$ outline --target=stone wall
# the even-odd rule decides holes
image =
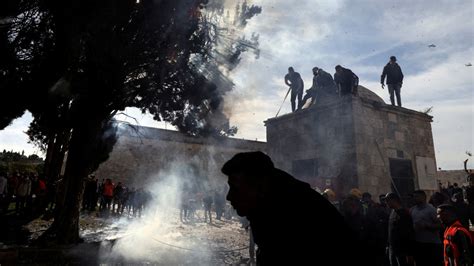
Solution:
[[[366,88],[359,86],[359,96],[347,96],[316,104],[307,109],[267,120],[267,151],[278,167],[322,190],[326,188],[332,188],[339,194],[347,194],[351,188],[357,187],[362,191],[368,191],[374,196],[392,191],[392,183],[406,191],[405,185],[410,183],[410,190],[417,189],[434,190],[436,186],[436,166],[431,127],[432,117],[412,110],[386,105],[381,98]],[[314,171],[304,171],[295,166],[306,164],[298,162],[314,160]],[[397,169],[401,163],[403,169]]]
[[[298,112],[267,120],[267,151],[277,167],[290,173],[296,177],[309,183],[314,187],[321,188],[328,186],[338,191],[347,191],[352,187],[357,186],[357,180],[353,179],[356,174],[356,161],[354,131],[352,113],[351,98],[341,100],[331,101],[318,105],[313,108],[304,109]]]
[[[437,180],[439,184],[440,182],[442,186],[447,187],[456,183],[461,187],[462,186],[467,186],[470,184],[467,180],[467,173],[463,170],[443,170],[437,172]]]
[[[352,187],[369,192],[374,196],[392,191],[393,184],[400,188],[400,183],[412,185],[408,190],[421,189],[434,191],[437,187],[436,165],[431,127],[432,116],[411,110],[387,105],[376,95],[367,89],[359,86],[359,96],[349,96],[328,100],[297,112],[266,120],[267,134],[267,143],[229,138],[195,138],[184,136],[177,131],[140,127],[138,133],[129,129],[120,129],[120,137],[108,161],[102,164],[96,173],[99,178],[110,178],[134,186],[142,186],[159,177],[158,173],[172,169],[187,169],[184,174],[200,179],[199,183],[215,185],[226,180],[220,172],[221,165],[236,153],[257,150],[266,151],[274,162],[275,166],[320,189],[331,188],[339,195],[345,195]],[[393,176],[399,175],[398,163],[408,167],[408,176]]]
[[[178,172],[187,176],[182,178],[200,179],[198,183],[215,187],[220,185],[227,180],[220,172],[222,165],[234,155],[239,152],[259,150],[265,151],[265,143],[261,142],[229,138],[196,138],[182,135],[180,132],[154,128],[138,127],[138,131],[122,128],[119,132],[119,138],[108,160],[101,165],[95,174],[99,179],[110,178],[117,182],[122,182],[131,187],[143,187],[159,178],[159,172]]]
[[[425,114],[406,109],[383,104],[379,101],[359,97],[354,99],[353,104],[354,113],[357,154],[357,169],[359,180],[359,186],[373,195],[379,195],[392,191],[392,182],[390,168],[390,162],[398,160],[407,160],[411,161],[414,180],[414,189],[433,189],[433,186],[429,187],[421,187],[418,178],[420,176],[417,172],[417,157],[424,158],[430,158],[434,161],[435,156],[431,128],[431,117]],[[436,171],[435,163],[429,170],[430,173]],[[436,189],[436,183],[434,178],[432,184]]]

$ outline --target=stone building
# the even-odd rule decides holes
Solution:
[[[465,170],[442,170],[437,172],[437,180],[438,184],[446,188],[455,183],[456,183],[460,186],[468,186],[469,184],[467,177],[468,175]]]
[[[307,109],[267,120],[267,151],[278,167],[322,190],[326,188],[333,188],[339,196],[347,194],[351,188],[359,188],[362,192],[367,191],[376,196],[392,191],[397,191],[404,196],[416,189],[437,190],[435,153],[431,128],[432,117],[426,114],[404,108],[387,105],[378,95],[359,85],[359,95],[332,99],[318,103]]]
[[[227,181],[220,171],[221,166],[234,155],[239,152],[258,150],[265,151],[265,143],[263,142],[221,137],[217,138],[199,138],[186,136],[176,131],[146,127],[137,127],[133,129],[122,125],[118,132],[119,137],[116,144],[107,161],[103,163],[95,173],[97,179],[110,178],[117,182],[122,182],[131,187],[142,187],[155,181],[160,178],[160,174],[180,174],[184,180],[191,181],[194,185],[212,187],[210,188],[221,187],[223,183]]]
[[[381,98],[366,88],[359,86],[359,95],[334,99],[318,103],[306,109],[266,120],[268,143],[230,138],[196,138],[183,135],[176,131],[144,127],[138,127],[138,131],[123,127],[119,130],[119,138],[108,161],[102,164],[96,172],[98,178],[111,178],[116,181],[121,181],[130,186],[141,186],[159,178],[159,173],[174,171],[200,182],[193,183],[220,187],[226,178],[220,173],[221,166],[237,152],[260,150],[269,154],[277,167],[282,169],[320,189],[333,188],[339,196],[344,196],[352,188],[358,188],[362,191],[367,191],[374,195],[384,194],[390,191],[396,191],[405,196],[416,188],[434,192],[438,187],[436,165],[431,127],[432,117],[426,114],[385,104]]]

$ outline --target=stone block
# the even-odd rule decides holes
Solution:
[[[404,132],[396,131],[395,132],[395,140],[401,142],[405,142],[405,136]]]
[[[359,128],[359,132],[365,136],[363,137],[369,137],[369,138],[373,136],[374,134],[374,128],[372,126],[368,125],[369,126],[364,126]]]
[[[394,147],[395,145],[395,141],[392,139],[384,139],[383,142],[383,146],[381,147],[382,149],[384,145],[386,147]]]
[[[397,150],[395,149],[390,148],[386,150],[387,154],[387,157],[390,158],[397,158]]]
[[[369,179],[370,182],[368,183],[372,186],[378,186],[379,182],[378,178],[375,176],[371,176]]]
[[[381,158],[381,154],[380,156],[378,153],[372,156],[371,164],[375,166],[383,166],[384,164],[383,158]]]
[[[416,133],[417,135],[422,137],[425,136],[425,130],[421,128],[417,128],[416,131]]]
[[[397,115],[392,113],[388,113],[388,119],[390,122],[397,123]]]

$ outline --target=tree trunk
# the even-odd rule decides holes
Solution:
[[[44,171],[46,179],[51,183],[53,183],[57,181],[64,163],[64,159],[65,153],[68,148],[71,135],[71,128],[63,121],[58,118],[59,117],[67,117],[69,110],[69,105],[63,103],[63,105],[58,116],[56,122],[61,125],[48,130],[48,143]]]
[[[97,136],[101,131],[102,120],[95,118],[85,121],[81,121],[82,123],[74,127],[70,141],[68,152],[68,156],[65,173],[62,185],[62,189],[58,188],[60,195],[59,201],[63,203],[59,210],[56,214],[55,219],[52,225],[45,234],[45,238],[53,237],[56,242],[64,244],[73,243],[77,243],[80,241],[79,232],[79,217],[85,178],[89,174],[90,164],[89,158],[94,150],[96,143]]]
[[[71,135],[71,130],[69,129],[65,130],[57,135],[55,148],[54,149],[54,154],[52,160],[51,159],[50,174],[51,180],[56,181],[58,180],[61,173],[61,170],[63,166],[65,157],[65,154],[68,149]]]
[[[45,161],[44,166],[44,173],[45,179],[49,181],[50,182],[54,182],[54,181],[51,177],[51,169],[52,165],[53,155],[55,148],[55,134],[53,133],[49,133],[48,138],[48,143]]]

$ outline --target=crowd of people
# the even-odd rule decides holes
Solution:
[[[276,254],[268,250],[280,250],[272,242],[289,237],[289,242],[283,246],[287,252],[302,253],[312,245],[307,246],[302,238],[307,237],[313,241],[330,241],[324,237],[334,238],[336,244],[345,240],[349,246],[342,249],[353,248],[356,253],[349,253],[365,261],[364,265],[468,266],[473,264],[474,233],[469,229],[474,223],[474,177],[469,175],[469,185],[461,187],[456,183],[445,186],[440,185],[438,191],[429,191],[417,190],[402,199],[398,193],[390,192],[379,196],[377,201],[372,199],[372,195],[355,188],[350,190],[346,196],[340,197],[329,188],[320,194],[303,182],[297,180],[286,173],[274,167],[268,156],[258,153],[248,155],[244,154],[244,158],[224,165],[223,172],[229,176],[229,191],[226,198],[226,188],[198,192],[185,187],[181,192],[180,217],[183,223],[192,222],[199,218],[197,212],[202,210],[204,222],[212,223],[212,212],[215,211],[215,219],[232,218],[235,210],[239,215],[248,219],[242,219],[242,224],[250,223],[254,239],[260,250],[266,250],[266,255],[260,255],[261,259],[274,260],[267,254]],[[48,210],[54,210],[56,191],[61,190],[61,180],[51,184],[36,174],[15,173],[11,175],[0,174],[0,215],[6,214],[13,205],[15,210],[10,210],[19,216],[40,214]],[[121,215],[140,216],[152,198],[151,194],[143,189],[128,188],[119,181],[115,185],[111,179],[99,180],[92,175],[85,180],[82,209],[87,212],[98,211],[98,215]],[[284,217],[273,217],[278,212],[285,213]],[[319,230],[314,231],[313,227],[329,231],[323,234]],[[251,180],[260,174],[263,180]],[[339,230],[341,239],[335,234],[333,230]],[[269,164],[264,170],[259,170],[264,164]],[[230,201],[233,208],[227,205],[226,199]],[[294,246],[288,250],[288,244]]]
[[[426,192],[422,190],[416,190],[403,201],[398,194],[392,192],[378,196],[378,202],[372,199],[372,195],[367,192],[363,193],[357,189],[352,189],[346,197],[339,202],[334,191],[327,188],[322,194],[327,199],[338,209],[351,229],[355,233],[368,261],[368,265],[422,265],[472,265],[473,261],[472,247],[474,239],[474,234],[469,232],[470,224],[474,224],[474,181],[469,186],[460,187],[455,183],[446,187],[440,186],[439,191],[433,192],[428,201]],[[443,241],[447,241],[446,229],[454,225],[464,228],[456,245],[456,251],[443,249]],[[443,264],[444,256],[459,258],[460,264]]]
[[[139,188],[137,189],[133,187],[129,188],[120,182],[114,184],[111,179],[106,179],[99,183],[98,179],[91,175],[86,181],[83,197],[82,208],[84,210],[91,211],[95,211],[98,209],[100,214],[104,214],[106,215],[110,213],[117,215],[128,215],[140,217],[143,213],[143,211],[151,200],[152,196],[149,191]]]
[[[14,203],[14,210],[17,215],[28,215],[40,213],[50,205],[53,200],[50,193],[48,193],[47,183],[45,179],[33,173],[17,173],[9,175],[6,173],[0,173],[0,215],[3,215],[7,213],[11,204]]]
[[[18,216],[31,217],[38,217],[46,213],[54,214],[56,204],[62,185],[62,178],[55,182],[49,182],[39,175],[35,174],[20,173],[8,174],[3,172],[0,176],[0,215],[4,215],[13,213]],[[124,186],[121,182],[114,184],[111,179],[104,179],[99,183],[98,179],[91,175],[85,181],[82,205],[82,211],[99,211],[97,215],[108,216],[109,214],[122,215],[141,216],[152,196],[149,192],[141,188],[137,189]]]
[[[62,184],[62,178],[55,182],[48,182],[37,174],[16,173],[9,175],[3,172],[0,176],[0,215],[11,214],[28,217],[38,217],[46,213],[53,214]],[[115,216],[124,215],[141,217],[144,210],[152,199],[152,194],[144,189],[125,186],[122,182],[114,183],[112,179],[104,179],[100,180],[91,174],[85,181],[81,207],[83,212],[90,213],[97,211],[97,215],[106,217],[111,214]],[[180,217],[182,222],[190,222],[202,218],[206,222],[212,223],[212,217],[211,212],[215,212],[215,219],[220,220],[224,217],[229,219],[235,216],[232,209],[227,203],[225,196],[227,192],[225,188],[202,191],[191,190],[185,187],[180,193],[181,197],[180,204]],[[204,212],[202,217],[197,213]]]
[[[338,197],[332,189],[326,189],[321,195],[340,213],[336,215],[309,185],[295,179],[288,174],[274,167],[269,157],[259,152],[239,153],[224,165],[222,172],[228,176],[230,189],[228,198],[238,214],[249,219],[256,243],[261,250],[260,261],[302,261],[304,265],[310,265],[321,257],[334,262],[332,265],[425,266],[473,266],[474,233],[469,228],[474,222],[474,179],[471,174],[469,186],[461,188],[455,184],[428,195],[424,190],[416,190],[410,195],[401,195],[391,192],[379,196],[377,203],[367,191],[363,193],[357,188],[352,189],[343,197]],[[275,213],[282,213],[286,218],[271,216]],[[351,258],[347,262],[337,254]],[[283,250],[277,243],[287,243]],[[335,254],[331,247],[339,249]],[[340,219],[344,220],[346,224],[341,224]]]
[[[180,219],[182,223],[193,222],[200,219],[206,222],[212,223],[212,212],[215,212],[215,220],[222,220],[222,218],[230,219],[235,216],[232,209],[227,203],[225,197],[226,190],[224,188],[205,191],[197,191],[185,187],[181,192],[180,215]],[[197,213],[203,211],[203,218]]]

